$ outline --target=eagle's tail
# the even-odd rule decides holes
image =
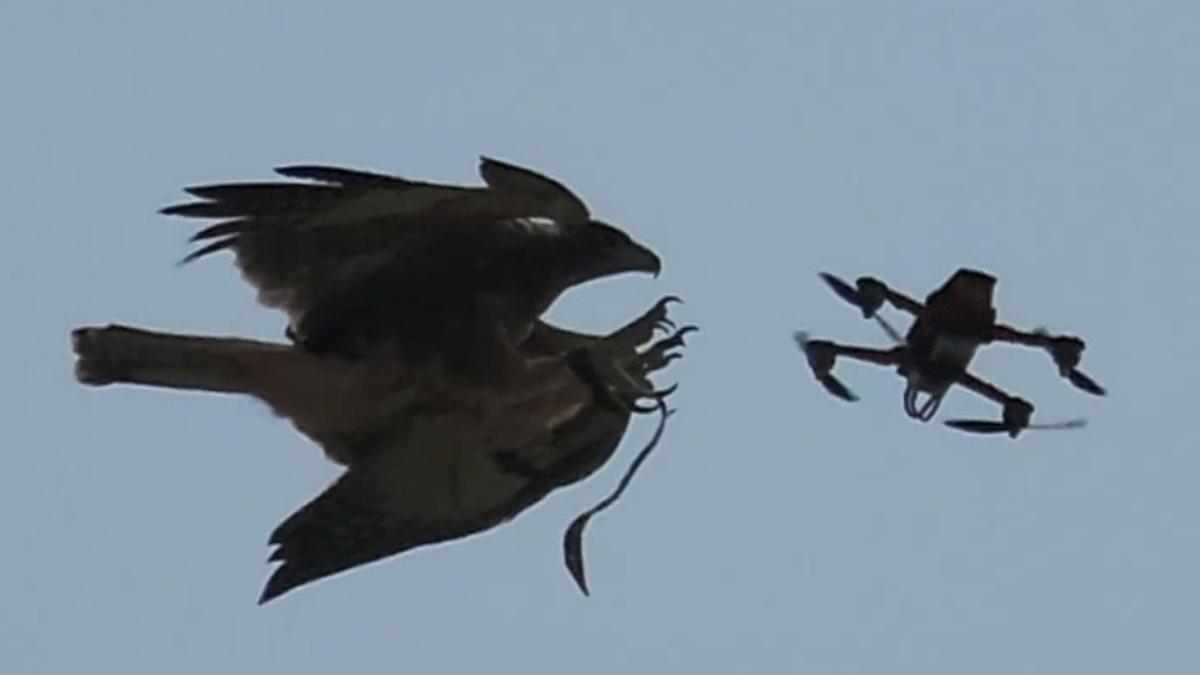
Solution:
[[[72,331],[73,348],[78,357],[75,367],[76,378],[82,383],[99,386],[115,383],[127,383],[192,390],[254,394],[270,368],[280,366],[297,357],[295,350],[287,345],[231,338],[174,335],[115,325],[104,327],[83,327]]]

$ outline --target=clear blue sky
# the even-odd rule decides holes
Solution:
[[[0,669],[29,671],[384,671],[469,672],[1194,670],[1200,667],[1200,550],[1195,356],[1200,144],[1200,6],[1190,2],[380,3],[6,3],[0,11],[0,223],[0,308],[7,319],[0,365],[5,458],[0,477]],[[603,218],[621,224],[664,256],[664,276],[610,280],[569,293],[550,315],[567,326],[611,328],[669,292],[689,300],[676,314],[705,328],[670,374],[684,383],[666,440],[619,505],[592,524],[587,542],[593,598],[580,597],[560,564],[560,536],[567,521],[609,489],[652,424],[639,421],[617,459],[593,478],[487,535],[422,550],[319,583],[260,608],[253,603],[266,576],[267,532],[336,475],[318,450],[252,400],[124,388],[86,389],[72,382],[69,329],[112,321],[172,330],[280,338],[283,317],[258,306],[225,257],[178,269],[189,227],[154,213],[194,182],[263,178],[278,163],[325,162],[470,183],[481,152],[544,169],[576,188]],[[817,387],[789,338],[795,327],[847,341],[882,343],[882,336],[818,284],[817,270],[876,275],[922,295],[964,264],[996,273],[1001,316],[1018,325],[1080,333],[1090,341],[1084,364],[1113,394],[1092,399],[1061,382],[1045,354],[997,347],[979,358],[978,371],[1035,402],[1043,419],[1088,416],[1089,429],[1005,439],[959,435],[902,416],[900,381],[885,371],[848,367],[842,373],[864,400],[847,406]],[[992,415],[994,408],[960,391],[948,398],[941,416]]]

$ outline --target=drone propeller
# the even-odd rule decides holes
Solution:
[[[1079,418],[1055,423],[1032,424],[1022,427],[1015,427],[1008,425],[1001,421],[987,420],[969,420],[963,419],[944,421],[945,425],[965,432],[985,434],[1008,433],[1015,436],[1015,432],[1019,432],[1027,429],[1034,430],[1057,430],[1078,429],[1086,426],[1086,419]]]
[[[861,281],[857,288],[833,274],[823,272],[818,275],[839,297],[856,306],[862,311],[864,318],[874,318],[877,323],[896,344],[904,344],[905,340],[899,332],[877,312],[882,305],[882,297],[873,297],[881,295],[877,292],[873,293],[864,292],[871,287]]]
[[[828,392],[841,399],[850,402],[855,402],[859,398],[843,383],[830,373],[817,376],[818,380]]]
[[[951,420],[943,422],[945,425],[962,431],[985,434],[998,433],[1004,433],[1008,431],[1010,427],[1002,422],[990,420],[974,420],[960,419],[958,420]]]
[[[832,354],[816,353],[810,349],[811,341],[807,333],[798,330],[793,336],[795,341],[808,360],[809,364],[818,380],[828,392],[841,399],[853,403],[859,399],[856,395],[830,372],[835,356]]]
[[[1078,388],[1088,393],[1099,396],[1106,396],[1106,390],[1093,379],[1077,369],[1071,369],[1066,376],[1069,382]]]
[[[830,273],[822,272],[818,275],[837,295],[846,301],[862,309],[864,305],[857,289],[842,279]],[[870,318],[868,315],[863,318]]]

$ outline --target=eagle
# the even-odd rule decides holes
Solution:
[[[339,167],[293,166],[276,169],[280,175],[308,182],[238,183],[186,188],[198,201],[167,207],[165,214],[218,220],[192,236],[201,245],[185,262],[227,249],[263,304],[287,312],[287,342],[170,334],[117,325],[78,328],[72,334],[78,381],[94,386],[121,383],[251,395],[288,420],[346,471],[325,491],[284,521],[270,536],[276,568],[259,598],[262,603],[307,583],[420,546],[486,531],[512,518],[558,488],[584,479],[611,458],[641,400],[655,398],[661,411],[667,390],[656,391],[648,377],[677,357],[691,326],[678,329],[667,316],[673,297],[665,297],[624,327],[600,336],[553,326],[540,317],[567,287],[622,272],[660,272],[660,258],[620,229],[592,218],[583,202],[560,182],[529,169],[482,157],[483,187],[443,185]],[[569,530],[565,543],[568,568],[586,594],[579,545],[584,518]]]

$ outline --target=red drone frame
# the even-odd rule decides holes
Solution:
[[[841,297],[860,308],[865,318],[874,318],[898,344],[890,350],[841,345],[823,340],[813,340],[799,331],[794,336],[818,379],[831,394],[848,401],[857,400],[853,393],[830,373],[838,356],[894,367],[908,381],[904,396],[904,410],[910,417],[926,422],[933,417],[949,388],[956,383],[1003,406],[1002,420],[951,420],[946,425],[965,431],[979,433],[1005,433],[1014,438],[1025,429],[1075,428],[1084,425],[1083,419],[1056,424],[1030,425],[1033,405],[966,371],[978,347],[997,341],[1042,348],[1049,351],[1061,375],[1078,388],[1095,395],[1105,395],[1105,389],[1077,369],[1085,344],[1078,336],[1054,336],[1043,330],[1025,332],[997,322],[992,299],[996,278],[978,271],[961,268],[941,287],[927,297],[924,305],[870,277],[859,278],[854,286],[826,272],[819,276]],[[916,317],[914,323],[903,337],[877,313],[885,302]],[[917,402],[921,392],[929,397],[922,403]]]

